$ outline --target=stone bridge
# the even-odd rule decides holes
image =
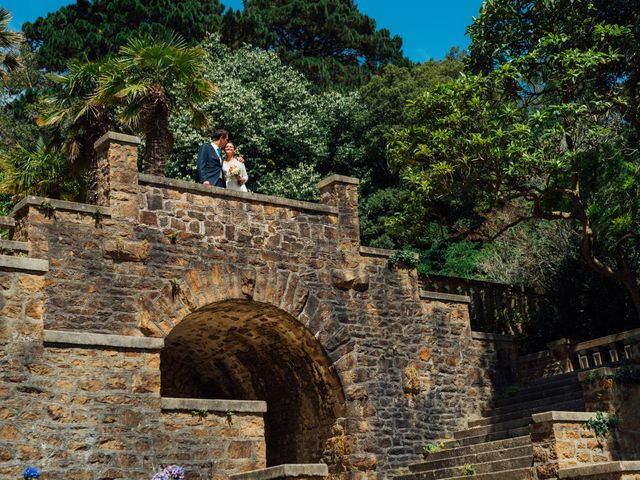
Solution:
[[[389,251],[359,246],[358,179],[332,175],[318,184],[322,199],[318,204],[226,190],[137,173],[138,138],[110,132],[95,144],[100,156],[98,206],[27,197],[1,223],[11,229],[11,240],[2,242],[0,260],[0,478],[17,478],[26,465],[39,465],[49,479],[149,479],[161,464],[178,463],[195,479],[225,479],[234,473],[287,463],[326,463],[333,477],[384,478],[418,457],[423,445],[466,425],[465,418],[476,416],[505,374],[499,363],[512,353],[494,337],[470,332],[467,297],[421,292],[414,271],[388,265]]]

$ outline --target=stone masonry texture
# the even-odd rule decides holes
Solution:
[[[52,213],[40,207],[43,199],[31,199],[15,211],[16,226],[12,239],[28,241],[30,257],[49,261],[49,272],[23,272],[5,267],[0,273],[1,313],[0,346],[0,478],[17,478],[24,467],[33,463],[47,472],[46,480],[148,479],[159,466],[174,462],[186,466],[188,479],[223,479],[234,473],[285,463],[327,463],[333,477],[384,478],[419,457],[422,445],[465,427],[465,418],[477,416],[505,375],[498,346],[472,338],[467,304],[421,299],[415,271],[390,268],[385,254],[360,250],[357,213],[358,181],[338,175],[320,183],[320,205],[214,189],[196,184],[137,174],[136,138],[110,135],[100,141],[98,206],[60,204]],[[267,413],[163,411],[162,397],[267,401]],[[84,333],[163,339],[164,348],[153,348],[44,342],[44,331]]]

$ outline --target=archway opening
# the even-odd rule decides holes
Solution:
[[[161,357],[161,395],[167,397],[250,400],[263,400],[267,402],[267,412],[265,416],[265,434],[268,466],[286,463],[312,463],[320,461],[332,428],[338,418],[345,417],[345,404],[341,384],[323,348],[314,336],[291,315],[271,305],[245,300],[235,300],[213,304],[193,312],[174,328],[166,338]]]

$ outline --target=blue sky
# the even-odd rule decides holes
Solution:
[[[482,0],[355,0],[360,10],[376,20],[379,28],[386,28],[403,39],[403,52],[414,61],[422,62],[431,58],[440,59],[454,46],[466,47],[469,41],[465,34],[466,27],[472,22],[472,16],[478,15]],[[10,11],[14,17],[11,28],[18,30],[24,21],[31,21],[40,16],[74,2],[67,0],[0,0],[0,4]],[[225,6],[238,9],[242,7],[242,0],[220,0]]]

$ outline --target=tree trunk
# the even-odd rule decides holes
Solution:
[[[583,228],[583,255],[588,265],[597,273],[617,281],[623,284],[629,293],[635,309],[637,317],[640,321],[640,286],[637,281],[635,273],[625,261],[621,259],[623,265],[618,269],[614,269],[604,264],[595,256],[594,243],[594,234],[588,218],[581,205],[577,216],[581,223]]]
[[[166,163],[171,149],[171,135],[168,126],[169,110],[166,102],[161,99],[153,102],[148,111],[146,118],[145,132],[146,136],[144,162],[144,172],[150,174],[160,176],[164,176]]]

